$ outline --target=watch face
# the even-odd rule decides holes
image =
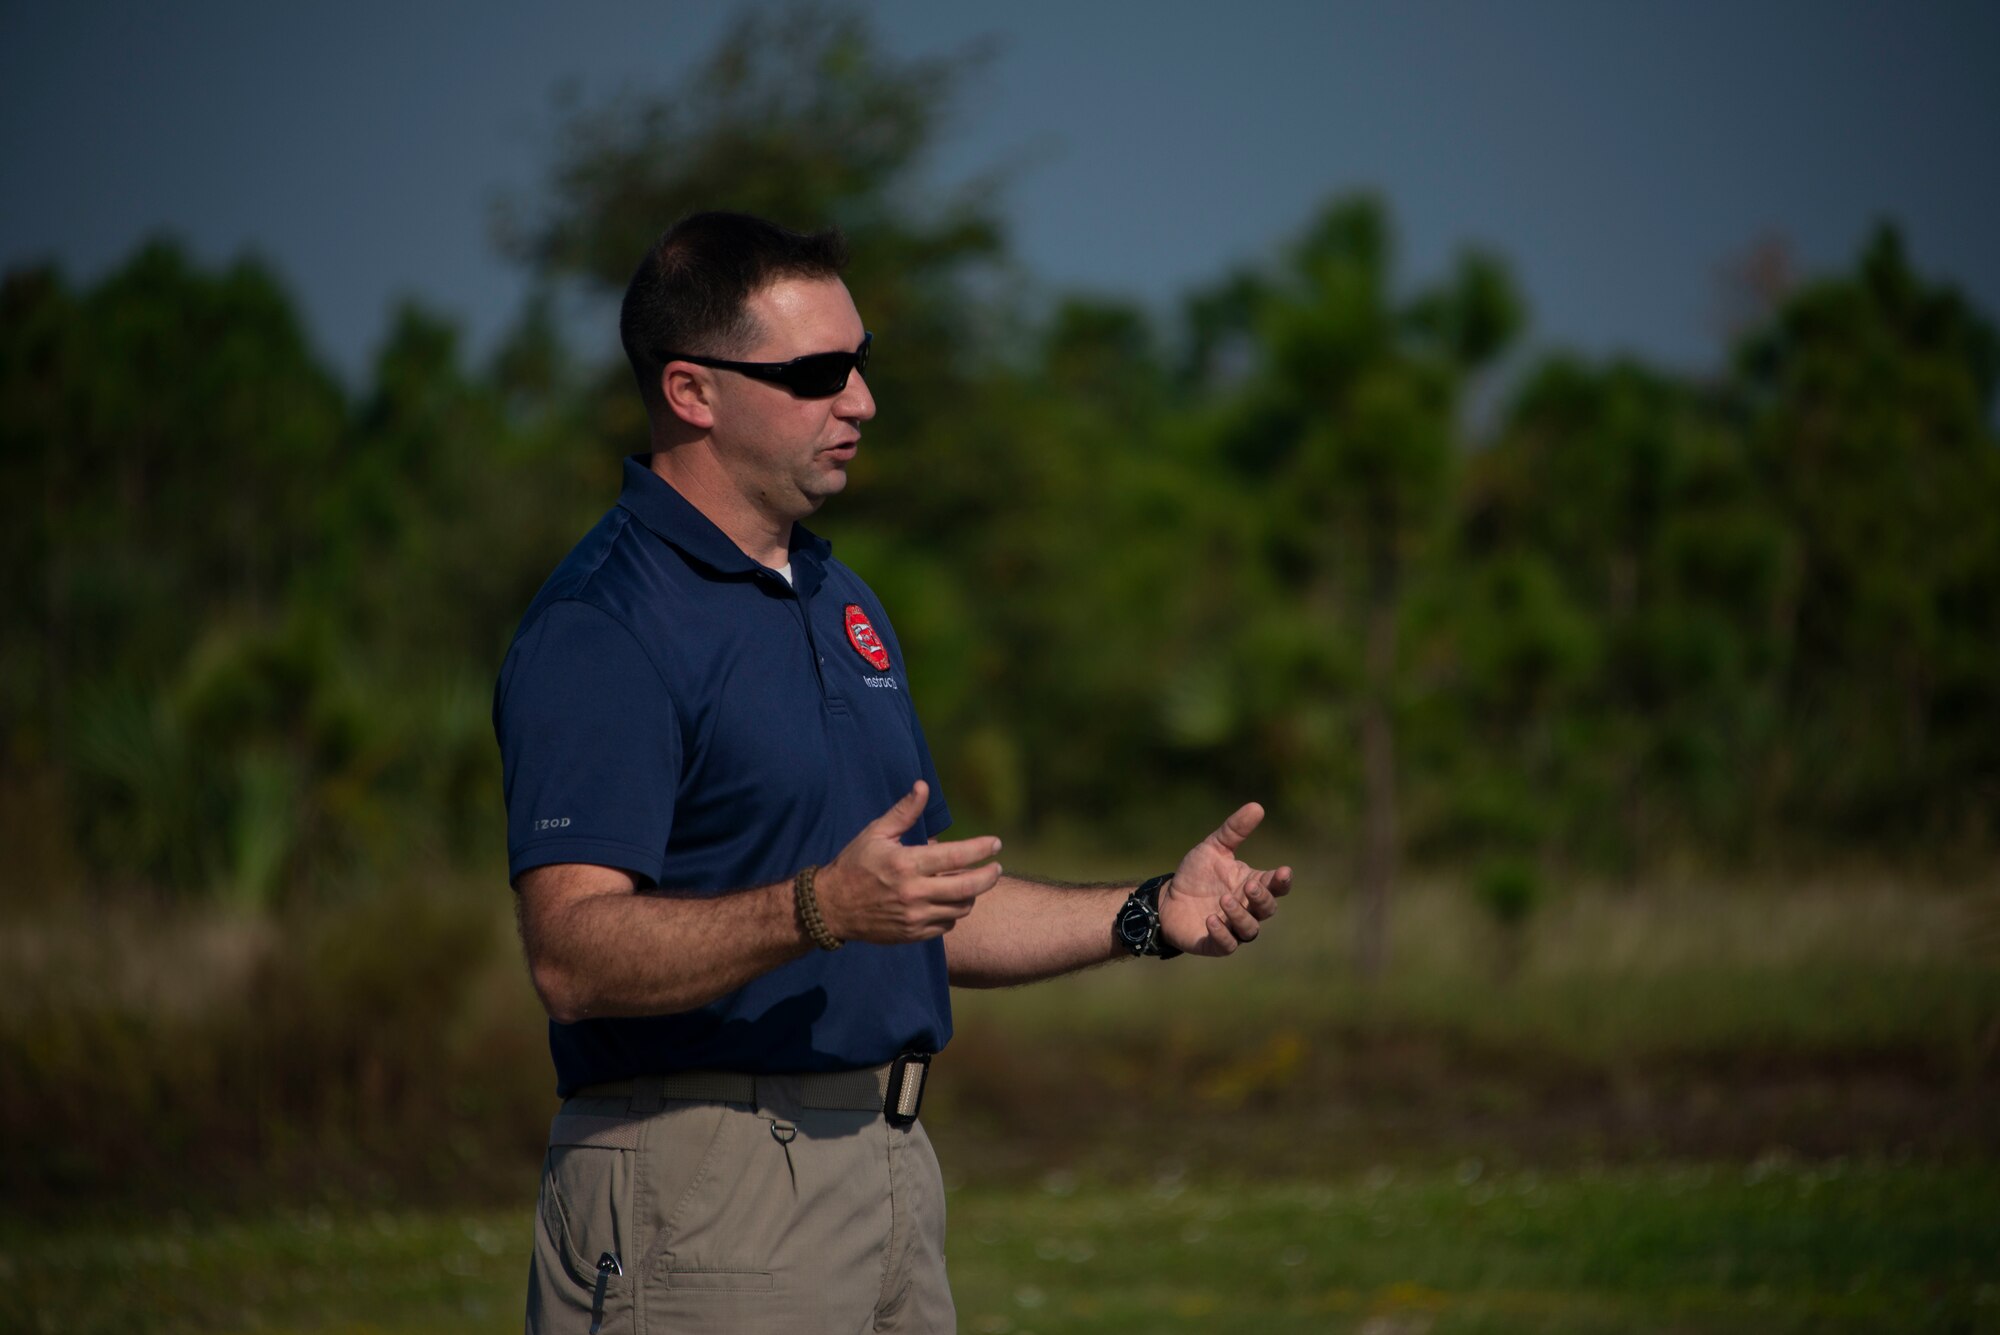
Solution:
[[[1143,952],[1153,933],[1155,916],[1142,901],[1129,900],[1121,909],[1116,922],[1119,941],[1135,954]]]

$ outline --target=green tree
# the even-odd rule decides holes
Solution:
[[[496,838],[488,696],[508,628],[555,557],[603,502],[559,483],[587,456],[553,370],[543,393],[503,395],[462,367],[450,324],[411,308],[396,317],[358,411],[314,358],[284,291],[254,260],[204,272],[170,242],[151,242],[93,288],[76,294],[47,269],[10,275],[0,293],[0,474],[7,491],[6,554],[19,592],[0,613],[0,690],[6,691],[0,787],[25,798],[96,879],[262,903],[424,850],[467,852]],[[517,369],[531,361],[532,321],[504,354]]]
[[[1141,312],[1126,303],[1070,296],[1053,310],[1026,365],[993,369],[974,392],[953,449],[957,489],[982,503],[963,507],[950,545],[958,579],[981,595],[955,609],[953,631],[931,642],[947,656],[946,732],[965,730],[968,768],[978,785],[1010,797],[986,808],[1013,827],[1093,826],[1123,821],[1143,840],[1190,807],[1187,820],[1212,819],[1214,780],[1208,758],[1180,745],[1169,697],[1181,666],[1205,660],[1195,628],[1211,555],[1201,517],[1212,509],[1189,465],[1185,444],[1166,429],[1175,405],[1155,332]]]
[[[1769,738],[1770,701],[1784,647],[1772,627],[1788,588],[1784,536],[1750,466],[1742,435],[1712,394],[1626,360],[1598,368],[1556,355],[1532,370],[1514,396],[1496,440],[1473,461],[1460,511],[1465,657],[1450,695],[1470,717],[1460,761],[1474,772],[1459,787],[1475,828],[1482,793],[1513,793],[1516,827],[1532,827],[1537,844],[1633,868],[1678,842],[1745,843],[1754,815],[1754,775]]]
[[[1426,575],[1457,479],[1461,401],[1470,377],[1500,353],[1522,322],[1522,306],[1502,265],[1469,252],[1445,281],[1404,301],[1394,290],[1390,223],[1380,203],[1361,197],[1323,210],[1275,275],[1243,275],[1198,301],[1192,311],[1197,355],[1211,376],[1240,375],[1219,437],[1219,463],[1258,483],[1268,520],[1269,558],[1286,577],[1295,612],[1310,618],[1324,644],[1322,660],[1349,659],[1345,674],[1355,683],[1353,741],[1359,754],[1360,836],[1358,955],[1364,974],[1377,975],[1386,965],[1388,908],[1401,847],[1396,720],[1405,666],[1402,642],[1410,587]],[[1232,370],[1230,356],[1247,361],[1247,369]],[[1319,746],[1345,743],[1320,733]]]
[[[1897,231],[1884,226],[1868,243],[1853,273],[1803,285],[1737,350],[1736,378],[1759,467],[1787,525],[1800,575],[1783,625],[1791,642],[1782,700],[1785,737],[1770,777],[1784,810],[1833,828],[1887,838],[1989,837],[2000,759],[2000,568],[1993,516],[2000,511],[2000,456],[1992,426],[1996,384],[2000,384],[2000,337],[1952,286],[1925,282],[1910,266]]]
[[[0,422],[10,533],[25,596],[7,601],[3,678],[23,709],[9,712],[8,754],[63,775],[66,809],[84,848],[102,866],[193,887],[230,861],[229,847],[247,845],[237,818],[282,784],[267,766],[227,764],[209,748],[184,700],[185,671],[223,640],[255,637],[286,616],[286,590],[316,549],[313,513],[319,489],[338,464],[343,406],[338,386],[317,363],[281,286],[265,267],[246,259],[213,276],[196,270],[173,243],[156,240],[90,291],[75,296],[48,270],[9,276],[0,328]]]

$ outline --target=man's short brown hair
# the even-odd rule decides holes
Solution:
[[[662,405],[661,375],[665,364],[676,355],[732,356],[755,342],[761,333],[746,307],[751,295],[782,279],[838,278],[848,259],[846,240],[836,228],[801,234],[750,214],[706,211],[688,216],[666,231],[646,254],[628,286],[621,309],[619,334],[649,411]]]

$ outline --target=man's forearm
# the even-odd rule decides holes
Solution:
[[[553,864],[531,869],[519,878],[521,929],[534,984],[552,1018],[565,1023],[590,1017],[670,1014],[702,1006],[811,951],[815,944],[800,921],[792,880],[716,896],[637,891],[632,872],[593,864]],[[890,946],[933,940],[957,926],[999,877],[999,840],[987,837],[910,846],[901,841],[923,810],[929,785],[920,780],[882,816],[863,827],[832,861],[816,870],[814,890],[823,935]]]
[[[950,982],[961,987],[998,987],[1037,981],[1126,956],[1113,945],[1113,918],[1134,887],[1129,884],[1072,885],[1005,875],[980,898],[975,908],[944,937]]]
[[[660,892],[598,894],[571,900],[524,924],[536,987],[552,1017],[566,1023],[593,1017],[669,1014],[694,1009],[736,990],[759,975],[808,953],[813,948],[798,926],[790,881],[717,896],[693,897]]]

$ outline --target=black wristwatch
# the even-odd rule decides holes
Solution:
[[[1130,954],[1168,959],[1183,953],[1166,942],[1160,928],[1159,896],[1162,889],[1173,877],[1170,873],[1153,877],[1140,884],[1123,904],[1114,921],[1114,942]]]

